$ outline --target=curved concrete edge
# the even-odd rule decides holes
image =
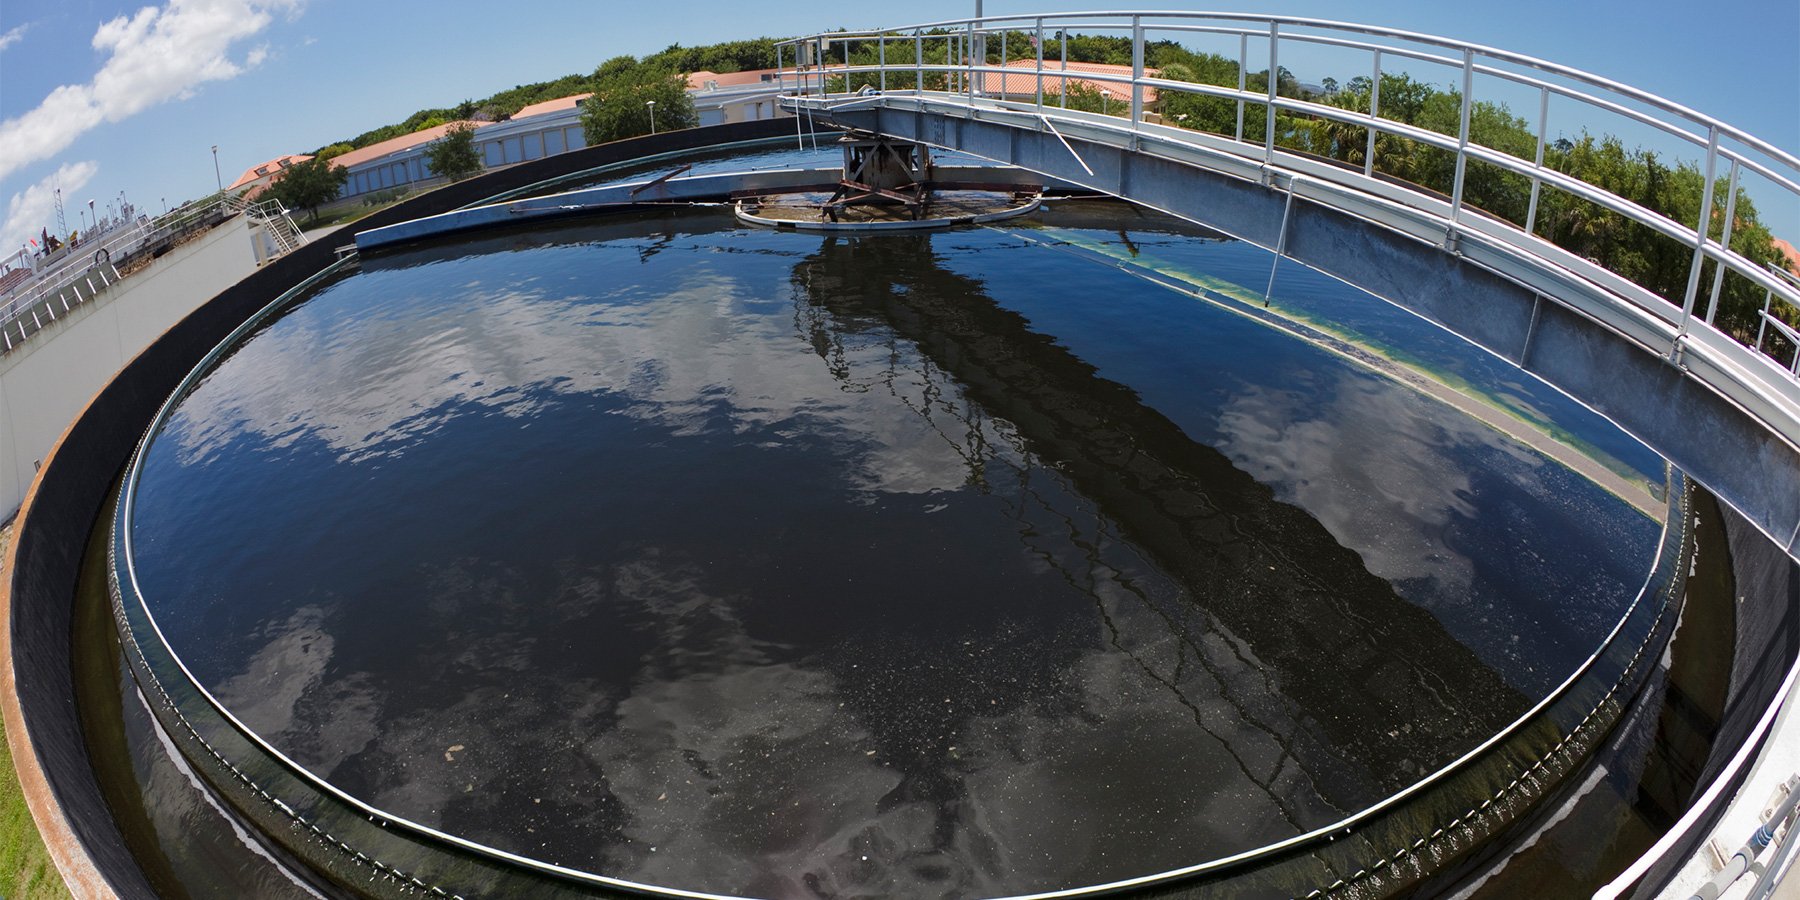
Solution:
[[[56,797],[48,776],[33,748],[32,731],[21,707],[15,687],[13,641],[0,638],[0,713],[19,786],[39,835],[67,890],[75,900],[117,900],[117,896],[86,852]],[[33,478],[15,522],[15,537],[0,562],[0,634],[9,637],[13,632],[11,587],[27,510],[33,503],[42,473],[39,478]],[[53,457],[60,449],[70,430],[66,428],[50,452]]]
[[[136,900],[156,897],[112,818],[89,761],[73,694],[72,603],[86,541],[107,491],[165,398],[198,360],[251,314],[330,264],[335,254],[327,241],[307,245],[266,266],[213,297],[128,359],[63,431],[31,483],[15,522],[14,538],[0,569],[0,706],[19,778],[34,819],[70,892],[80,900]],[[498,171],[430,192],[365,218],[346,229],[358,232],[448,211],[539,182],[645,156],[785,135],[791,122],[774,119],[673,132],[594,146]]]

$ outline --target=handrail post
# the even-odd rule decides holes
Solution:
[[[878,36],[878,57],[880,68],[880,73],[879,77],[880,85],[880,89],[884,94],[887,89],[887,72],[885,56],[885,32]]]
[[[976,93],[974,78],[974,67],[976,47],[975,22],[970,20],[966,28],[966,35],[962,51],[964,72],[964,86],[968,104],[972,109]]]
[[[1061,77],[1060,106],[1066,110],[1068,102],[1069,86],[1069,80],[1067,74],[1067,49],[1068,37],[1066,27],[1059,30],[1061,42],[1061,69],[1064,74]]]
[[[1235,139],[1242,143],[1245,112],[1245,101],[1242,96],[1247,86],[1247,32],[1241,32],[1240,37],[1240,49],[1238,90],[1240,95],[1237,101]]]
[[[1036,110],[1038,115],[1042,117],[1043,102],[1043,17],[1038,17],[1036,21]]]
[[[1549,91],[1548,85],[1541,87],[1540,112],[1538,123],[1538,136],[1535,160],[1535,165],[1538,170],[1542,170],[1546,148],[1546,140]],[[1541,174],[1535,171],[1532,177],[1532,187],[1525,230],[1529,234],[1535,234],[1535,222],[1541,190]]]
[[[1462,86],[1462,104],[1450,220],[1446,244],[1452,248],[1457,237],[1457,232],[1463,200],[1472,107],[1473,50],[1465,47]]]
[[[1696,298],[1699,280],[1703,263],[1711,216],[1719,139],[1719,132],[1717,126],[1709,126],[1709,136],[1704,188],[1695,239],[1695,247],[1683,303],[1682,318],[1676,340],[1678,347],[1681,337],[1686,334]],[[1676,348],[1671,347],[1672,355]]]
[[[1269,64],[1267,82],[1267,92],[1268,102],[1265,126],[1265,164],[1273,165],[1275,138],[1276,103],[1278,80],[1278,57],[1279,23],[1271,20],[1269,35]]]
[[[1133,76],[1130,114],[1133,131],[1139,128],[1143,110],[1142,89],[1141,81],[1144,77],[1144,34],[1140,16],[1133,15],[1132,20],[1132,56]]]
[[[1772,289],[1766,290],[1765,303],[1759,321],[1759,326],[1755,348],[1761,354],[1772,301]]]
[[[923,33],[915,28],[915,94],[922,96],[925,90],[923,68]]]
[[[1375,49],[1373,56],[1373,67],[1370,103],[1370,114],[1372,120],[1378,117],[1379,97],[1381,78],[1381,49]],[[1365,177],[1372,177],[1376,152],[1377,128],[1372,124],[1368,132],[1364,171]]]
[[[1737,197],[1740,168],[1738,159],[1733,159],[1731,172],[1728,185],[1728,195],[1721,244],[1724,250],[1729,251],[1732,231],[1735,220],[1735,204]],[[1705,320],[1709,325],[1713,324],[1717,308],[1726,266],[1722,258],[1715,267],[1715,276],[1711,290],[1711,295]]]

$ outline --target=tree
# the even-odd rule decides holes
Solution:
[[[308,209],[316,221],[319,206],[337,198],[349,175],[345,168],[332,165],[326,158],[314,157],[313,159],[292,165],[283,170],[280,178],[272,182],[266,193],[290,209]]]
[[[452,125],[441,138],[427,146],[424,155],[431,170],[436,174],[458,181],[480,172],[485,165],[473,141],[475,126],[468,123],[458,123]]]
[[[594,95],[584,103],[582,119],[586,140],[590,145],[603,143],[649,134],[652,129],[649,102],[654,100],[654,129],[659,132],[695,127],[698,123],[698,116],[682,75],[661,66],[644,64],[629,56],[621,56],[603,63],[594,74]]]

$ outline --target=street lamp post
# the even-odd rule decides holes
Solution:
[[[656,134],[656,131],[654,115],[654,108],[656,101],[650,100],[646,102],[649,110],[651,133],[652,135]]]
[[[214,158],[215,166],[215,176],[219,192],[223,192],[222,179],[219,168],[217,154],[218,147],[214,144],[211,149]]]

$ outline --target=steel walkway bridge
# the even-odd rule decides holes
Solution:
[[[848,129],[980,156],[1118,197],[1195,222],[1271,251],[1270,289],[1283,262],[1313,267],[1426,317],[1547,381],[1623,426],[1734,508],[1791,557],[1800,551],[1800,361],[1787,352],[1800,336],[1786,323],[1800,306],[1800,278],[1752,261],[1731,245],[1740,194],[1765,209],[1800,208],[1800,156],[1710,117],[1612,80],[1496,48],[1391,29],[1303,18],[1239,14],[1128,11],[1014,15],[939,22],[878,31],[821,33],[782,43],[783,107],[797,115],[796,140],[817,142],[819,128]],[[1704,179],[1699,209],[1682,222],[1545,164],[1550,131],[1639,137],[1665,159],[1690,160]],[[1544,238],[1539,209],[1554,190],[1654,234],[1687,255],[1685,289],[1676,302]],[[1628,894],[1655,864],[1690,847],[1748,767],[1796,679],[1793,671],[1725,771],[1657,845],[1597,896]],[[1372,87],[1361,110],[1282,93],[1281,62],[1298,54],[1360,59]],[[1383,108],[1383,75],[1403,71],[1454,84],[1461,111],[1455,134],[1404,123]],[[1175,80],[1146,65],[1146,50],[1159,40],[1236,51],[1236,85]],[[1447,195],[1380,172],[1381,154],[1406,141],[1453,158],[1454,179]],[[1535,153],[1488,145],[1471,123],[1483,101],[1535,112]],[[1181,93],[1235,107],[1234,133],[1209,133],[1172,124],[1151,107]],[[1515,176],[1531,187],[1522,222],[1480,208],[1466,189],[1472,177]],[[1118,36],[1129,42],[1131,66],[1084,68],[1066,61],[1070,34]],[[1738,339],[1714,324],[1727,283],[1764,298],[1754,341]],[[1302,119],[1333,125],[1352,163],[1296,149],[1291,126]],[[1077,83],[1100,86],[1102,113],[1068,108]],[[1764,350],[1780,342],[1782,361]]]

